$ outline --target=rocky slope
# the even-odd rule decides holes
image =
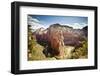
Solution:
[[[30,28],[31,26],[28,27],[28,60],[48,60],[63,59],[72,59],[85,58],[89,57],[87,56],[88,52],[88,47],[87,49],[88,45],[87,42],[88,32],[88,28],[87,26],[82,29],[73,29],[73,28],[66,25],[54,24],[53,25],[49,25],[51,26],[46,29],[42,28],[40,28],[35,31]]]
[[[50,36],[52,33],[55,37],[58,32],[58,36],[59,34],[59,33],[63,35],[64,37],[64,43],[67,45],[79,45],[80,42],[79,41],[86,39],[87,39],[87,26],[82,29],[73,29],[73,28],[66,25],[54,24],[52,25],[48,28],[47,29],[41,28],[40,28],[33,33],[35,34],[38,41],[49,41],[50,39],[49,35]]]
[[[63,41],[64,39],[64,44],[67,45],[76,46],[80,46],[81,43],[79,42],[87,38],[87,36],[85,34],[86,30],[85,32],[83,29],[74,29],[71,27],[65,25],[55,24],[53,26],[52,24],[48,30],[48,32],[54,33],[52,32],[57,31],[61,33],[61,31],[64,38]],[[48,33],[47,33],[47,34],[51,35]],[[55,34],[54,36],[56,36]],[[51,31],[50,32],[50,30],[51,30]]]
[[[44,51],[45,55],[46,53],[50,53],[51,55],[57,57],[55,58],[59,58],[62,59],[71,57],[71,52],[73,52],[74,48],[78,47],[82,47],[82,41],[87,40],[87,28],[88,28],[87,26],[82,29],[73,29],[73,28],[66,25],[54,24],[52,25],[48,28],[47,29],[41,28],[40,28],[33,33],[34,36],[35,34],[38,43],[44,46],[45,47]],[[66,46],[71,46],[71,49],[69,50],[68,51]],[[67,55],[65,55],[66,49],[67,51]]]

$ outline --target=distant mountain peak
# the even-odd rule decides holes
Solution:
[[[50,25],[50,27],[55,27],[53,28],[60,27],[71,28],[71,29],[74,28],[67,25],[62,25],[58,23]]]

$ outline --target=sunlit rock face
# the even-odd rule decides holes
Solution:
[[[42,42],[47,42],[47,29],[41,28],[37,29],[34,33],[36,35],[37,41]]]
[[[59,56],[63,56],[64,52],[64,47],[63,49],[64,45],[64,39],[62,30],[56,29],[58,28],[50,27],[48,30],[47,34],[48,38],[48,42],[49,42],[51,47],[53,50],[53,54]]]

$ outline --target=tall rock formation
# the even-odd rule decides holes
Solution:
[[[63,49],[64,45],[64,39],[62,30],[57,29],[56,27],[54,28],[55,27],[50,27],[48,30],[47,34],[48,38],[48,42],[49,42],[53,52],[52,53],[56,56],[58,56],[62,58],[64,54],[64,47]]]

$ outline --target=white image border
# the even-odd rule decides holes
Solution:
[[[86,10],[70,9],[54,8],[50,8],[36,7],[31,7],[21,6],[20,9],[20,70],[38,69],[54,68],[70,67],[74,67],[87,66],[94,66],[94,11],[90,10]],[[27,35],[28,28],[27,30],[27,15],[29,14],[31,14],[35,15],[33,14],[42,15],[51,15],[66,16],[79,16],[88,17],[88,59],[75,59],[59,60],[52,60],[48,61],[50,60],[44,61],[46,60],[42,61],[28,61],[27,58],[27,43],[28,45],[27,40],[28,40],[27,37],[28,33]]]

